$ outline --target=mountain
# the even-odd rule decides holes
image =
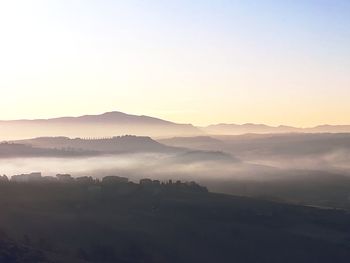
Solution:
[[[265,134],[272,133],[337,133],[341,132],[346,133],[350,133],[350,125],[323,125],[307,128],[300,128],[282,125],[278,126],[272,126],[261,124],[246,123],[241,125],[237,124],[226,124],[224,123],[212,125],[205,127],[197,127],[190,124],[180,124],[148,116],[140,115],[133,115],[115,111],[105,113],[98,115],[87,115],[76,117],[65,117],[46,119],[20,120],[0,121],[1,140],[14,140],[38,137],[51,136],[64,136],[72,138],[78,137],[83,138],[85,137],[92,138],[108,137],[129,134],[140,136],[147,136],[160,138],[175,137],[187,137],[211,135],[237,135],[251,133]]]
[[[314,127],[305,129],[306,131],[311,132],[321,132],[338,133],[349,133],[350,131],[350,125],[321,125]]]
[[[140,116],[127,114],[120,112],[115,111],[97,115],[88,115],[77,117],[67,117],[48,119],[20,120],[4,121],[0,121],[1,140],[9,140],[29,138],[44,136],[57,136],[80,137],[102,137],[128,134],[139,135],[145,135],[154,137],[179,136],[191,136],[203,134],[201,130],[190,124],[180,124],[167,121],[160,119],[147,116]]]
[[[206,127],[202,128],[202,130],[209,134],[226,135],[234,135],[250,133],[281,133],[300,132],[300,129],[298,128],[287,126],[283,126],[283,125],[276,127],[270,126],[263,124],[258,124],[248,123],[240,125],[238,124],[228,124],[222,123],[220,124],[210,125]]]
[[[350,133],[350,125],[321,125],[313,127],[304,128],[300,128],[289,126],[282,125],[278,126],[271,126],[263,124],[258,124],[248,123],[240,125],[238,124],[230,124],[223,123],[219,124],[210,125],[206,127],[201,127],[202,131],[208,134],[221,135],[237,135],[251,133],[263,134],[276,133]]]

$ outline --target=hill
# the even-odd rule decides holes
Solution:
[[[287,133],[285,134],[255,134],[233,135],[225,135],[193,137],[179,137],[157,140],[160,142],[170,146],[177,147],[193,148],[198,150],[223,151],[239,156],[243,157],[248,160],[255,159],[260,159],[273,156],[278,158],[295,156],[296,157],[311,157],[329,154],[330,155],[335,152],[346,152],[350,151],[350,133]]]
[[[73,139],[66,137],[42,137],[31,139],[22,140],[14,141],[16,143],[24,144],[42,148],[55,149],[87,151],[91,151],[98,152],[106,154],[123,153],[153,152],[176,152],[180,151],[180,148],[166,146],[154,140],[149,137],[143,136],[135,136],[128,135],[124,136],[117,136],[106,138],[94,138],[88,139],[77,138]]]
[[[218,139],[208,136],[198,136],[194,137],[178,137],[170,138],[158,139],[157,141],[166,145],[177,147],[181,147],[195,149],[205,149],[215,150],[223,147],[224,143],[224,142]]]
[[[155,191],[133,184],[132,191],[124,192],[122,184],[101,186],[95,184],[73,183],[20,184],[2,183],[0,187],[0,207],[1,211],[0,224],[0,231],[8,236],[3,243],[0,235],[0,243],[8,244],[0,249],[0,257],[15,251],[32,252],[33,260],[28,262],[46,262],[87,262],[158,263],[217,262],[258,263],[284,262],[289,263],[330,262],[343,263],[348,262],[350,255],[349,249],[350,217],[345,211],[320,209],[203,192],[189,192],[178,190]]]
[[[0,143],[0,158],[11,158],[42,157],[77,157],[94,156],[99,154],[98,152],[91,150],[91,151],[75,149],[50,149],[37,147],[33,147],[29,145],[17,143]]]

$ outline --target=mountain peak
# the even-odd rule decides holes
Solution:
[[[0,128],[2,131],[2,136],[1,140],[7,140],[22,139],[30,137],[53,136],[82,137],[105,137],[119,135],[131,134],[140,136],[145,135],[153,137],[170,137],[179,135],[182,136],[190,136],[203,135],[202,131],[192,125],[186,124],[180,124],[144,115],[134,115],[116,111],[112,111],[97,115],[85,115],[77,117],[66,117],[47,119],[25,120],[4,121],[0,122]]]

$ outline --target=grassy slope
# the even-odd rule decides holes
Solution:
[[[350,257],[350,215],[342,211],[325,210],[215,194],[182,192],[170,190],[158,192],[142,190],[138,185],[134,185],[126,193],[113,187],[99,189],[78,184],[66,185],[52,184],[32,185],[0,184],[0,229],[19,244],[24,244],[44,254],[52,262],[196,262],[338,262],[347,262]]]

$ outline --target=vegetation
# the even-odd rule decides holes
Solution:
[[[347,262],[350,255],[350,216],[347,212],[338,210],[326,210],[271,202],[247,198],[208,193],[206,189],[194,183],[169,182],[163,183],[146,179],[136,184],[119,177],[109,178],[100,182],[87,178],[70,181],[42,181],[22,183],[3,180],[0,184],[0,232],[0,262],[123,262],[127,263],[150,262],[303,262]],[[61,174],[61,180],[68,177]]]

